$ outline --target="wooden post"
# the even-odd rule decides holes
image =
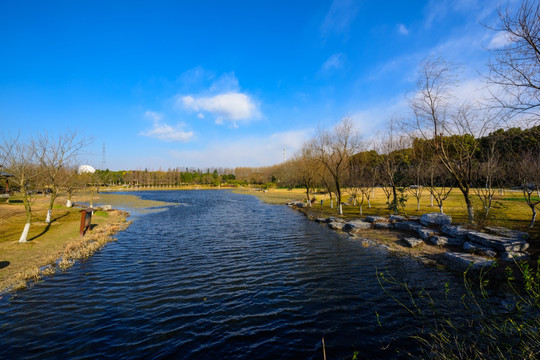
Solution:
[[[91,225],[91,220],[92,214],[96,209],[95,209],[91,207],[79,211],[81,212],[81,218],[79,234],[82,238]]]

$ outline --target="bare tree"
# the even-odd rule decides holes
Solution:
[[[64,134],[57,136],[42,135],[38,137],[37,144],[37,156],[46,176],[46,180],[51,191],[50,199],[46,218],[45,222],[50,223],[52,210],[53,206],[58,194],[58,189],[64,185],[63,181],[70,181],[64,176],[60,176],[62,170],[76,163],[77,156],[79,156],[82,149],[90,143],[90,140],[84,139],[80,139],[75,131],[69,131]]]
[[[67,196],[66,207],[73,207],[72,198],[73,194],[80,189],[84,188],[85,184],[85,179],[77,173],[77,167],[66,167],[61,170],[58,175],[59,177],[59,184],[61,184],[62,189],[66,192]]]
[[[453,94],[453,88],[457,86],[456,67],[442,58],[429,58],[421,65],[416,94],[408,100],[414,115],[412,120],[404,124],[413,136],[419,136],[424,139],[440,162],[452,177],[463,195],[467,209],[469,223],[474,222],[474,210],[470,194],[471,187],[473,180],[473,171],[474,155],[478,148],[478,139],[485,135],[493,124],[493,116],[487,111],[482,111],[468,104],[460,104]]]
[[[448,198],[453,188],[452,180],[449,176],[448,172],[444,168],[441,163],[436,160],[438,159],[434,159],[429,164],[430,168],[429,170],[431,175],[430,180],[427,187],[429,192],[439,208],[440,213],[444,213],[443,206],[444,201]]]
[[[24,229],[18,242],[26,242],[32,221],[32,209],[34,189],[34,180],[41,175],[41,170],[37,164],[38,160],[36,156],[36,148],[34,143],[31,139],[28,143],[21,142],[19,138],[4,138],[0,146],[1,150],[5,155],[5,167],[13,176],[19,187],[25,210],[26,219]]]
[[[520,162],[518,166],[521,185],[524,197],[527,204],[531,210],[532,214],[530,227],[533,228],[537,214],[536,209],[540,203],[540,197],[534,197],[534,193],[540,191],[540,158],[537,153],[529,152],[522,155]]]
[[[420,141],[414,141],[411,150],[412,150],[411,154],[412,158],[409,167],[408,171],[408,175],[410,182],[411,182],[407,188],[408,192],[416,199],[417,207],[417,211],[420,211],[420,200],[423,194],[424,190],[424,186],[426,178],[426,169],[427,171],[426,163],[427,151],[426,151],[424,142]]]
[[[318,177],[321,182],[328,193],[329,194],[330,202],[330,208],[333,208],[333,204],[335,191],[335,186],[331,176],[330,173],[326,167],[320,166],[318,168]]]
[[[345,118],[331,131],[320,130],[314,142],[314,151],[321,164],[326,168],[330,175],[336,195],[338,206],[338,211],[341,216],[343,212],[341,201],[342,195],[342,185],[349,167],[351,156],[360,150],[360,140],[359,136],[355,130],[351,119]]]
[[[360,215],[362,215],[362,205],[364,201],[364,196],[361,190],[362,176],[363,170],[361,164],[353,160],[349,166],[348,176],[346,182],[346,192],[351,195],[353,202],[353,206],[357,205],[359,194],[361,199],[359,202],[361,204],[359,205]]]
[[[473,191],[480,201],[484,209],[484,218],[488,218],[490,211],[492,207],[493,199],[496,189],[495,185],[500,176],[497,176],[501,170],[500,162],[500,155],[497,150],[497,140],[495,136],[492,136],[481,139],[484,143],[479,153],[478,163],[475,167],[475,184]]]
[[[301,183],[306,190],[306,198],[310,208],[312,204],[311,198],[310,191],[312,191],[315,185],[317,177],[319,163],[315,155],[313,142],[308,142],[303,145],[298,154],[294,159],[294,164],[296,165],[299,178]]]
[[[355,189],[360,192],[359,209],[360,216],[363,214],[363,205],[365,198],[368,202],[368,207],[371,208],[370,200],[373,194],[373,190],[377,184],[379,177],[379,170],[378,168],[380,156],[373,150],[371,151],[367,151],[356,154],[351,161],[350,175],[353,179]],[[359,197],[357,193],[355,197]]]
[[[523,0],[517,10],[513,10],[507,7],[498,9],[499,21],[491,29],[505,37],[506,43],[501,47],[491,49],[492,55],[489,65],[489,73],[487,77],[488,82],[497,86],[491,88],[492,97],[497,107],[510,116],[521,114],[532,114],[535,122],[537,123],[540,115],[540,5],[539,1]]]
[[[394,118],[386,123],[386,128],[379,141],[379,152],[382,159],[381,165],[384,173],[383,182],[383,190],[387,198],[388,209],[397,214],[399,209],[403,207],[406,200],[403,188],[399,186],[403,176],[403,168],[405,164],[404,154],[401,152],[408,147],[407,141],[407,137],[397,132],[397,122]],[[392,201],[389,200],[392,196]]]

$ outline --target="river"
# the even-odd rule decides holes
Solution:
[[[118,241],[110,243],[88,260],[0,301],[0,357],[46,359],[66,358],[89,359],[97,358],[276,359],[323,359],[321,338],[325,338],[327,359],[351,358],[357,350],[361,359],[379,359],[400,357],[396,350],[417,351],[415,343],[408,337],[424,324],[413,319],[382,290],[375,275],[376,269],[385,270],[410,284],[412,290],[441,288],[445,282],[460,283],[456,276],[418,263],[411,258],[394,256],[379,246],[363,246],[361,241],[334,232],[285,206],[264,204],[254,197],[223,191],[150,191],[137,193],[141,198],[176,203],[154,212],[133,214],[133,224],[125,231],[117,234]],[[406,302],[406,292],[401,286],[390,286],[394,295]]]

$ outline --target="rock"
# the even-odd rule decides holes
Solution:
[[[371,215],[367,216],[366,217],[366,221],[371,223],[380,222],[388,222],[388,220],[386,217]]]
[[[526,241],[530,238],[530,234],[526,232],[519,231],[497,226],[489,226],[484,229],[489,233],[518,240],[522,240]]]
[[[435,225],[449,225],[452,223],[452,219],[450,215],[445,214],[441,213],[425,213],[427,214],[423,214],[420,218],[420,222],[424,225],[426,226]]]
[[[395,228],[403,230],[412,230],[414,231],[419,228],[423,228],[423,226],[422,226],[416,222],[410,221],[405,221],[403,222],[397,222],[394,224]]]
[[[327,221],[327,219],[326,218],[322,218],[318,217],[320,218],[314,218],[314,221],[318,223],[326,223]]]
[[[428,242],[434,245],[439,246],[444,246],[448,244],[448,238],[443,236],[437,235],[433,235],[429,237]]]
[[[424,242],[420,239],[412,237],[406,237],[408,238],[404,238],[403,240],[407,246],[408,246],[412,248],[417,246],[423,243]]]
[[[481,270],[482,268],[492,266],[495,262],[494,260],[490,260],[480,256],[465,253],[451,252],[446,252],[443,256],[442,261],[449,267],[456,270],[461,271],[466,271],[469,267],[473,270]]]
[[[441,232],[444,234],[457,239],[461,240],[462,243],[467,239],[469,230],[466,229],[460,226],[450,225],[443,225],[441,228]]]
[[[389,220],[391,223],[398,222],[406,221],[407,219],[406,217],[399,215],[390,215],[389,218]]]
[[[414,229],[423,240],[427,240],[430,236],[434,235],[435,231],[435,230],[429,228],[419,227],[415,229]]]
[[[463,249],[468,252],[473,253],[479,253],[485,256],[492,257],[496,257],[497,253],[493,250],[489,248],[480,246],[476,244],[474,244],[470,242],[465,242],[463,245]]]
[[[440,235],[433,235],[429,238],[429,242],[434,245],[441,246],[461,246],[463,242],[462,240],[455,238],[442,236]]]
[[[340,218],[333,217],[329,217],[328,219],[327,217],[327,221],[328,223],[333,222],[339,222],[344,223],[344,220]]]
[[[507,252],[504,252],[501,256],[501,260],[510,262],[528,259],[529,258],[529,254],[521,252],[518,252],[511,251]]]
[[[105,211],[112,210],[112,205],[101,205],[100,208]]]
[[[387,222],[375,222],[373,225],[375,229],[390,229],[394,228],[394,224]]]
[[[298,201],[293,201],[295,202],[290,202],[286,204],[289,206],[294,206],[301,207],[299,208],[305,207],[306,204],[304,202]]]
[[[327,224],[328,227],[333,230],[338,230],[342,231],[345,224],[341,222],[336,222],[332,221]]]
[[[355,234],[362,230],[370,229],[371,227],[371,223],[362,221],[363,220],[353,220],[344,224],[343,228],[342,229],[347,232]]]
[[[408,219],[410,221],[414,221],[418,222],[420,221],[420,217],[418,216],[409,216]]]
[[[475,231],[468,231],[468,237],[471,242],[487,247],[491,248],[498,251],[523,251],[527,249],[529,245],[526,241],[509,238]]]

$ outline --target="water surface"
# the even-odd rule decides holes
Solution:
[[[328,359],[350,358],[358,350],[362,359],[397,358],[396,349],[402,348],[415,351],[414,343],[407,337],[419,326],[380,287],[375,276],[375,269],[386,269],[400,280],[409,282],[413,289],[433,289],[448,281],[457,282],[453,276],[419,264],[412,259],[396,257],[377,247],[364,247],[360,241],[333,232],[284,206],[266,205],[254,197],[222,191],[150,191],[138,193],[142,198],[177,203],[158,212],[136,214],[132,225],[92,258],[0,302],[0,337],[1,357],[46,359],[65,358],[88,359],[92,358],[281,359],[322,359],[321,338],[325,338]],[[404,290],[396,286],[393,290],[405,299]],[[377,324],[376,313],[380,315],[382,327]]]

